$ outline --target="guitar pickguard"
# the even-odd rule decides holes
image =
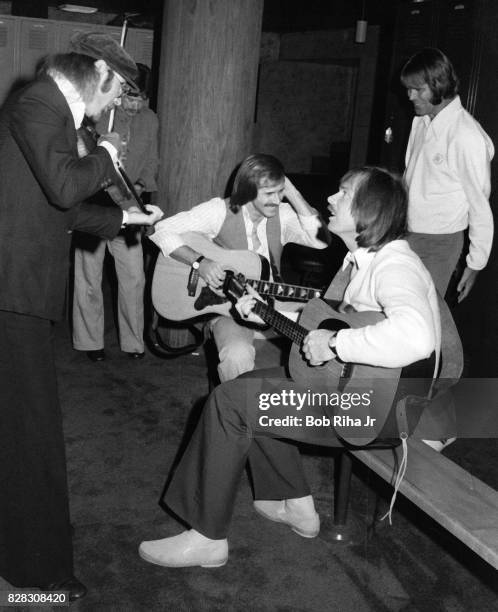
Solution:
[[[226,297],[218,295],[214,292],[207,286],[202,288],[200,293],[194,303],[194,310],[200,311],[204,309],[209,306],[221,304],[225,303],[228,301]]]

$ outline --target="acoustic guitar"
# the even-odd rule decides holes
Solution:
[[[350,328],[358,328],[375,324],[386,318],[382,313],[369,311],[365,312],[340,312],[321,298],[314,298],[305,305],[298,323],[294,322],[263,301],[257,300],[253,312],[262,318],[268,324],[281,334],[290,339],[293,343],[289,359],[289,371],[294,381],[307,384],[315,383],[338,383],[342,379],[360,379],[387,378],[398,381],[402,368],[386,368],[362,364],[343,363],[339,358],[332,359],[321,366],[311,366],[304,358],[301,351],[302,344],[309,331],[316,329],[325,329],[333,331]],[[222,289],[234,303],[243,295],[247,293],[242,275],[228,274]]]
[[[364,405],[351,406],[346,413],[352,420],[348,424],[340,420],[339,424],[334,423],[335,432],[351,444],[362,446],[377,438],[385,422],[393,404],[402,368],[387,368],[358,363],[344,363],[337,357],[319,366],[311,366],[304,357],[301,351],[302,342],[310,330],[325,329],[333,331],[350,328],[357,328],[376,324],[386,317],[380,312],[340,312],[321,298],[314,298],[305,305],[299,319],[299,323],[294,322],[264,302],[257,300],[252,311],[280,333],[290,339],[293,343],[289,357],[289,372],[294,382],[313,391],[324,392],[337,391],[341,393],[352,392],[366,392],[372,397],[367,410]],[[243,277],[228,273],[223,286],[224,293],[234,302],[246,293]],[[356,420],[364,421],[367,412],[375,424],[368,428],[351,428],[350,423]]]
[[[162,316],[172,321],[184,321],[211,314],[230,315],[231,303],[227,298],[212,291],[200,277],[195,294],[189,297],[187,288],[191,267],[160,253],[156,262],[152,283],[152,299],[155,310]],[[245,281],[255,288],[261,295],[270,296],[276,299],[279,309],[286,310],[285,301],[305,302],[322,294],[319,289],[268,281],[270,274],[270,265],[267,259],[249,250],[230,250],[219,246],[203,235],[195,232],[182,233],[182,239],[185,244],[206,257],[219,263],[225,270],[240,273],[245,277]]]

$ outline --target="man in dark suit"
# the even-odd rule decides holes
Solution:
[[[118,155],[119,135],[112,133],[101,138],[94,151],[80,160],[77,150],[77,131],[85,114],[95,119],[120,96],[125,87],[134,87],[136,64],[109,36],[91,33],[77,35],[73,42],[75,52],[53,56],[45,61],[37,80],[11,96],[0,112],[0,383],[2,397],[0,411],[0,574],[14,586],[68,591],[71,600],[85,595],[87,589],[73,576],[73,558],[70,528],[64,443],[54,361],[52,329],[54,321],[62,317],[66,290],[71,233],[74,228],[112,239],[124,224],[153,224],[163,215],[158,207],[150,206],[150,215],[134,210],[124,212],[118,207],[104,208],[81,202],[116,178],[113,160]]]

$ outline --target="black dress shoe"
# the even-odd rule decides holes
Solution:
[[[73,601],[81,599],[87,594],[87,589],[78,579],[73,576],[71,576],[63,580],[39,587],[43,591],[66,591],[68,594],[69,601]]]
[[[97,350],[85,351],[89,359],[93,362],[98,362],[103,361],[106,359],[106,355],[104,349],[101,349]]]
[[[145,356],[145,352],[127,352],[128,357],[133,360],[139,360],[144,358]]]

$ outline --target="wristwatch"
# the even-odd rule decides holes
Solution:
[[[205,259],[205,257],[203,256],[201,256],[195,260],[191,265],[192,269],[194,270],[198,270],[200,266],[201,261]]]
[[[199,279],[199,268],[201,261],[206,258],[204,256],[200,256],[192,263],[187,285],[188,295],[192,297],[196,292]]]

